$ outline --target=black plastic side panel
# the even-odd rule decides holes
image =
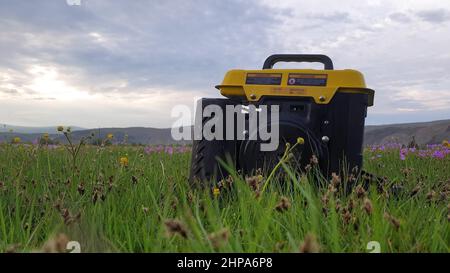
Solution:
[[[208,184],[208,182],[220,180],[220,179],[228,176],[228,172],[222,167],[217,159],[218,158],[226,162],[229,157],[234,163],[235,159],[235,141],[219,140],[205,140],[202,133],[202,138],[198,140],[193,141],[191,164],[189,179],[191,184],[196,184],[198,181],[200,186],[204,186]],[[236,103],[229,99],[215,99],[205,98],[201,100],[201,107],[197,106],[196,121],[200,120],[197,116],[202,114],[204,108],[209,105],[216,105],[222,108],[224,114],[226,105],[233,105]],[[204,124],[212,118],[202,118],[200,124],[195,124],[195,127],[203,128]],[[223,119],[223,132],[225,137],[226,131],[225,116]]]
[[[339,173],[343,166],[350,170],[357,166],[360,171],[362,164],[362,150],[364,130],[365,119],[368,103],[368,94],[341,93],[337,92],[334,96],[327,109],[328,114],[329,126],[327,130],[330,134],[329,136],[330,140],[328,144],[331,159],[330,164],[330,172],[334,172]],[[336,158],[337,160],[332,160]]]

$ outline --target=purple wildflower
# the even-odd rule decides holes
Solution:
[[[153,146],[148,146],[144,148],[144,153],[146,154],[150,154],[154,152],[154,150]]]
[[[427,157],[428,155],[427,151],[425,150],[419,150],[417,155],[419,155],[417,156],[424,158],[422,157]]]
[[[170,155],[172,155],[174,151],[173,147],[171,146],[166,146],[165,149],[165,153],[166,153]]]
[[[442,159],[446,156],[445,155],[444,152],[439,150],[435,150],[432,155],[433,158]]]

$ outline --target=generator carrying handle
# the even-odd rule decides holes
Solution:
[[[265,60],[263,67],[263,69],[272,69],[274,64],[278,62],[318,62],[324,64],[324,69],[327,70],[333,70],[333,62],[328,56],[319,54],[275,54],[270,56]]]

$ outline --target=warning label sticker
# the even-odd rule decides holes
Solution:
[[[310,74],[290,73],[288,79],[288,85],[310,86],[326,86],[327,82],[327,75],[325,74]]]
[[[246,84],[265,85],[279,85],[281,84],[282,74],[274,73],[248,73],[246,79]]]

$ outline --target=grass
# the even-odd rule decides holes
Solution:
[[[169,154],[163,152],[146,154],[143,147],[119,146],[100,147],[86,146],[80,150],[75,169],[69,153],[63,147],[49,148],[43,146],[0,144],[0,252],[8,251],[23,252],[49,250],[64,250],[66,240],[79,241],[82,252],[339,252],[369,252],[366,248],[370,241],[379,241],[382,252],[450,252],[449,202],[450,192],[450,156],[440,159],[409,156],[404,160],[400,160],[396,149],[379,152],[380,158],[368,149],[365,153],[365,169],[369,172],[388,177],[390,181],[383,193],[372,187],[368,192],[358,186],[351,194],[344,194],[338,185],[345,185],[346,177],[335,177],[333,182],[318,188],[311,183],[314,170],[306,174],[299,174],[290,169],[287,162],[281,166],[285,178],[275,177],[261,194],[264,177],[251,177],[246,181],[235,175],[230,189],[225,182],[213,195],[211,189],[191,190],[187,183],[190,156],[189,152]],[[394,195],[388,191],[393,184],[402,186],[400,193]],[[123,156],[128,159],[128,164],[122,160]]]

